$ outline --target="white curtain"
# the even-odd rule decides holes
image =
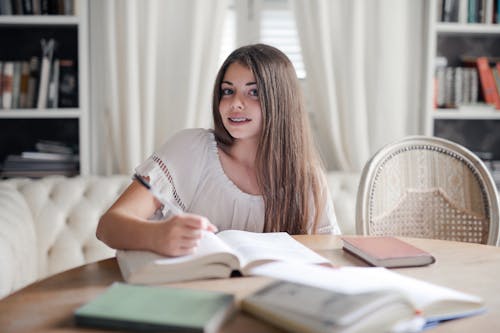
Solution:
[[[167,138],[178,130],[189,127],[211,127],[211,92],[217,69],[223,20],[227,6],[227,1],[185,0],[181,1],[173,0],[116,0],[102,1],[94,0],[90,2],[91,28],[91,90],[93,94],[91,126],[95,139],[93,143],[94,159],[92,166],[93,172],[102,174],[121,173],[127,174]]]
[[[408,0],[292,0],[307,74],[306,89],[319,145],[328,170],[360,171],[371,155],[383,145],[406,135],[420,133],[422,129],[423,99],[422,79],[424,52],[423,34],[424,2]]]

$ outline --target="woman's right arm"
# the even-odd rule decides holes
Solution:
[[[176,256],[192,253],[196,248],[202,235],[202,230],[216,231],[216,227],[209,222],[205,217],[198,215],[185,213],[173,216],[165,220],[152,222],[148,220],[161,205],[146,188],[134,180],[121,196],[117,200],[102,216],[99,221],[96,233],[96,237],[114,249],[145,250],[156,252],[163,255]]]

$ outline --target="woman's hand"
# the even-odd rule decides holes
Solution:
[[[174,256],[178,256],[190,254],[194,252],[199,244],[203,230],[212,232],[216,232],[217,228],[205,217],[198,215],[185,213],[187,214],[174,215],[164,222],[158,223],[158,233],[154,235],[154,244],[152,244],[155,251],[163,255]]]

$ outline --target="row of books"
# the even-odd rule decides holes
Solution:
[[[438,67],[436,70],[436,106],[440,108],[456,108],[462,105],[468,105],[477,104],[479,95],[478,74],[476,68],[454,67]]]
[[[63,59],[53,58],[52,54],[45,53],[42,57],[33,56],[29,61],[25,60],[11,61],[0,61],[0,109],[39,108],[70,108],[78,106],[77,71],[75,61],[71,59]]]
[[[1,176],[6,178],[11,177],[31,177],[35,178],[53,175],[58,175],[73,176],[79,174],[79,156],[72,147],[61,142],[55,141],[39,140],[32,151],[24,151],[18,155],[11,154],[4,159],[2,169]]]
[[[500,23],[500,8],[498,0],[438,0],[437,9],[437,18],[439,22],[452,22],[465,24],[466,23],[498,24]]]
[[[478,57],[473,60],[476,66],[470,67],[459,67],[437,66],[435,76],[435,105],[439,108],[458,108],[465,105],[478,105],[479,102],[483,102],[492,107],[500,110],[500,62],[492,62],[486,57]],[[469,58],[466,62],[472,62]]]
[[[0,15],[74,15],[74,0],[0,0]]]

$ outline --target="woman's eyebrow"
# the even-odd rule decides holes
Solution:
[[[223,84],[234,85],[231,81],[223,80],[221,83]],[[252,81],[245,84],[245,86],[248,86],[254,85],[258,84],[254,81]]]

